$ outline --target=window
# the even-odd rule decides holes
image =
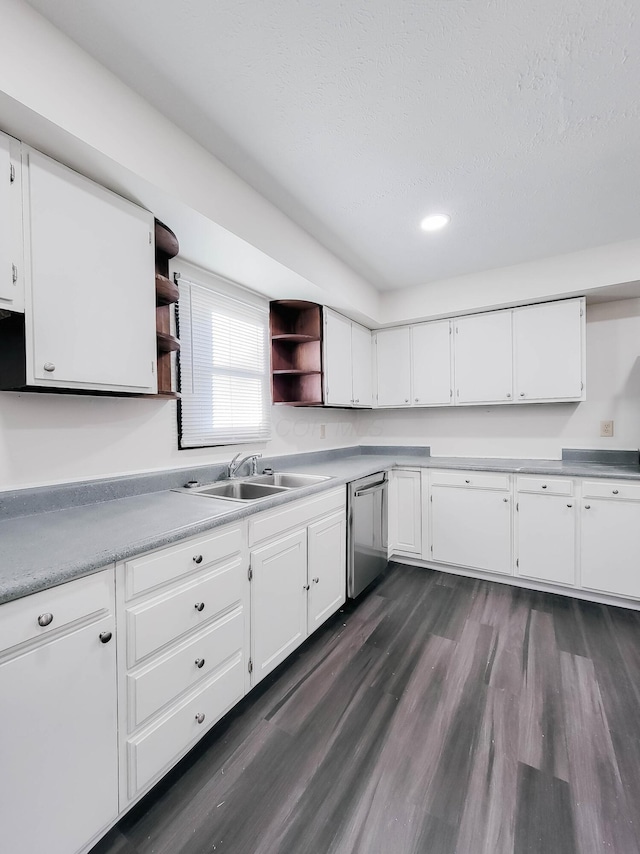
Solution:
[[[179,407],[179,441],[181,449],[266,440],[270,435],[270,390],[268,336],[268,303],[257,295],[212,277],[212,286],[191,281],[179,276],[178,281],[179,290],[178,319],[180,340],[179,369],[181,399]]]

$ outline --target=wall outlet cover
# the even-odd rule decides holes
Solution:
[[[609,420],[607,421],[600,421],[600,437],[613,437],[614,433],[614,420]]]

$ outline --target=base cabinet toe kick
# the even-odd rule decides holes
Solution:
[[[268,511],[259,511],[244,520],[110,566],[91,575],[0,605],[0,768],[0,805],[1,849],[16,854],[32,854],[46,844],[47,854],[86,854],[113,825],[171,769],[237,702],[346,602],[346,487],[337,487]]]
[[[418,468],[393,471],[389,527],[391,533],[390,554],[403,561],[445,571],[501,581],[527,587],[561,593],[640,610],[640,483],[632,480],[526,475],[490,472],[423,469]]]

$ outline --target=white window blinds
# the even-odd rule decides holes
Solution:
[[[268,302],[238,290],[238,297],[229,295],[229,286],[225,284],[224,293],[207,286],[179,277],[178,317],[181,346],[179,361],[180,387],[180,447],[185,448],[240,443],[268,439],[270,435],[270,389],[268,335]]]

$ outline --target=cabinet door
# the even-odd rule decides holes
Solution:
[[[24,268],[22,238],[21,173],[20,158],[20,142],[0,133],[0,308],[16,311],[22,311],[24,307],[23,300],[23,276]]]
[[[611,594],[640,598],[640,503],[615,500],[583,499],[581,506],[581,586]]]
[[[312,633],[344,603],[346,598],[346,520],[344,512],[340,512],[309,526],[308,531],[308,582],[310,586],[308,600],[308,633]]]
[[[456,390],[455,403],[477,403],[512,402],[512,350],[511,311],[499,311],[490,313],[460,318],[454,321],[455,382]]]
[[[30,309],[27,313],[27,361],[28,383],[43,386],[147,392],[156,392],[155,279],[152,215],[37,152],[26,149],[27,162],[25,204],[28,221],[26,232]]]
[[[392,479],[390,495],[390,503],[392,542],[393,551],[420,555],[422,538],[421,525],[421,476],[419,471],[411,471],[397,470],[392,472]]]
[[[113,617],[107,617],[6,661],[0,667],[0,766],[3,770],[0,781],[0,825],[2,829],[2,850],[16,854],[30,854],[44,849],[49,854],[74,854],[116,817],[118,812],[117,785],[116,642],[101,643],[98,636],[103,631],[114,631]]]
[[[370,330],[352,322],[352,362],[353,394],[354,406],[359,407],[372,407],[372,342]]]
[[[280,538],[261,548],[254,550],[251,555],[252,581],[251,609],[252,617],[252,640],[253,684],[258,682],[286,658],[307,636],[307,534],[305,529]]]
[[[336,406],[353,406],[351,340],[351,321],[328,309],[324,309],[324,364],[325,404]]]
[[[451,326],[449,320],[417,325],[412,327],[412,370],[413,384],[412,403],[417,406],[438,405],[448,405],[452,403],[451,351]]]
[[[377,405],[381,407],[402,406],[409,406],[411,395],[411,367],[410,326],[378,330],[376,336]]]
[[[511,574],[511,501],[507,494],[480,489],[432,486],[431,516],[432,536],[431,554],[434,561],[505,574]]]
[[[518,564],[516,570],[517,575],[556,583],[574,585],[576,556],[575,546],[576,526],[576,501],[573,497],[529,494],[518,494],[518,510],[516,514]]]
[[[584,300],[575,299],[515,309],[513,315],[515,370],[515,401],[522,402],[549,400],[578,400],[584,397],[583,386],[583,356]]]

